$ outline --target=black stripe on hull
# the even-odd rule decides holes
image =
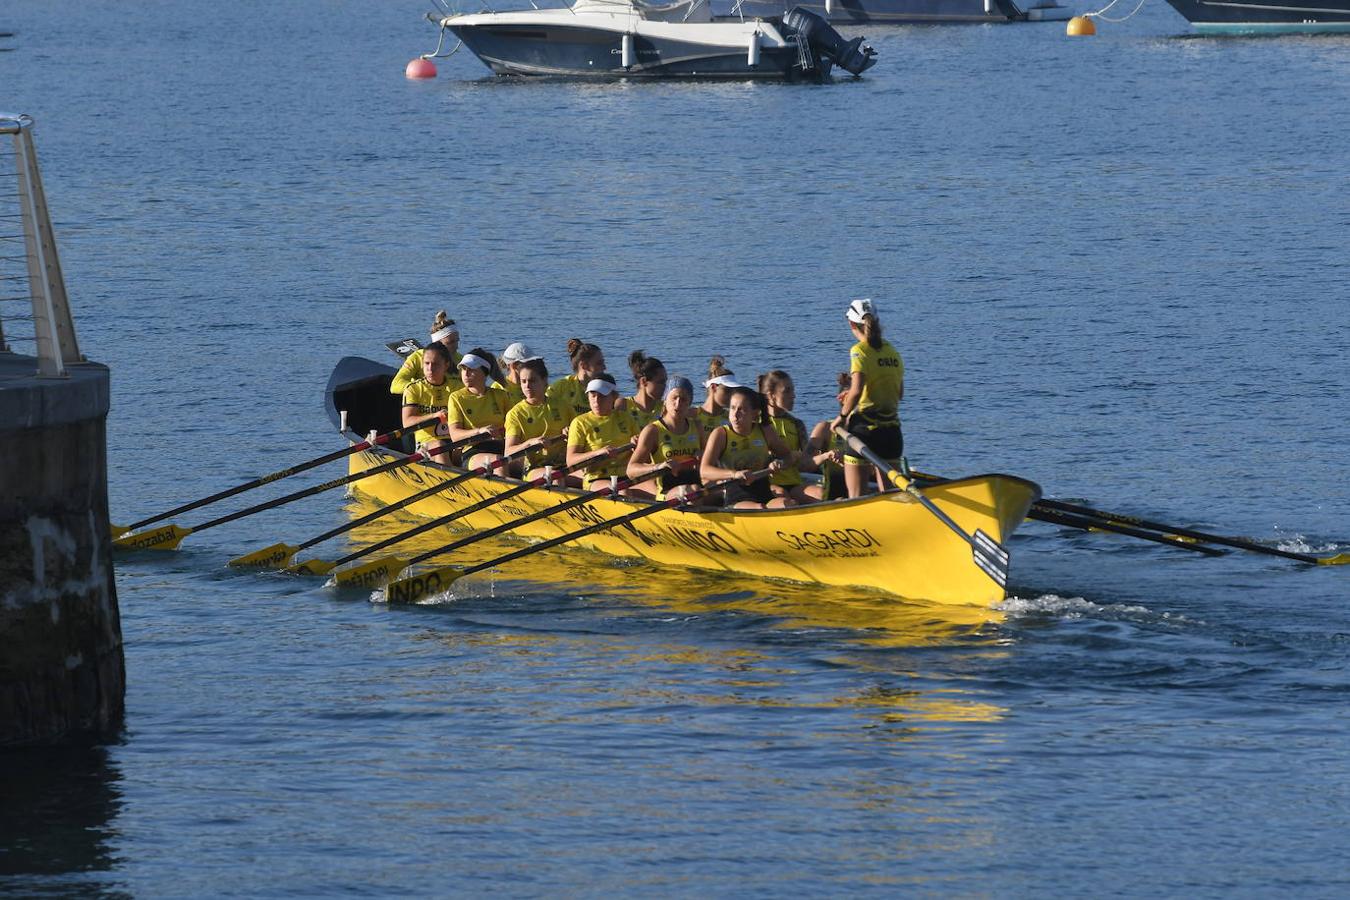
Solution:
[[[1170,5],[1189,21],[1196,25],[1231,26],[1254,25],[1291,26],[1291,30],[1314,30],[1307,27],[1321,25],[1343,28],[1350,26],[1350,0],[1314,0],[1314,2],[1294,3],[1271,0],[1264,2],[1244,2],[1236,0],[1166,0]]]

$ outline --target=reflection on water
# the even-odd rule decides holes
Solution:
[[[118,896],[117,892],[79,874],[111,871],[119,861],[108,844],[122,803],[120,787],[121,775],[104,748],[48,749],[9,750],[0,755],[0,877],[0,888],[12,887],[24,895],[67,894]]]

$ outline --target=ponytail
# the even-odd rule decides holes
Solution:
[[[643,350],[632,351],[628,358],[628,362],[635,381],[651,380],[665,368],[662,362],[658,359],[646,356]]]
[[[581,363],[593,359],[602,352],[597,345],[585,342],[578,338],[570,338],[567,343],[567,352],[571,361],[571,366],[574,374],[577,372]]]
[[[883,343],[882,327],[878,318],[872,314],[865,314],[859,327],[865,340],[874,349],[880,349]]]

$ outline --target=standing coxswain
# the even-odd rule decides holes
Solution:
[[[857,299],[846,310],[846,318],[856,342],[850,351],[850,383],[841,405],[840,415],[833,421],[832,426],[842,425],[884,461],[897,466],[903,453],[903,441],[897,406],[903,396],[904,363],[894,347],[883,339],[881,326],[874,303],[869,299]],[[849,498],[863,495],[867,471],[871,470],[880,491],[885,483],[883,473],[850,450],[845,450],[845,477]]]

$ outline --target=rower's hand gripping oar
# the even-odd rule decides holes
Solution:
[[[287,567],[284,571],[293,574],[325,576],[337,567],[456,520],[495,503],[516,495],[536,485],[527,483],[463,509],[444,515],[331,561],[315,558]],[[494,469],[504,466],[514,459],[524,456],[538,449],[538,444],[522,448],[489,464],[464,473],[439,486],[440,491],[472,478],[486,476]],[[565,467],[557,471],[566,473]]]
[[[462,569],[451,566],[442,567],[389,583],[385,590],[386,601],[392,603],[409,603],[448,590],[453,582],[460,578],[499,566],[599,532],[612,529],[664,511],[689,504],[707,493],[736,482],[752,482],[773,473],[767,468],[733,478],[717,481],[683,495],[656,502],[638,511],[600,522],[577,531],[562,535]]]
[[[385,557],[368,564],[337,572],[335,576],[336,585],[343,586],[380,587],[410,566],[518,528],[531,523],[569,510],[608,495],[613,495],[634,485],[652,480],[670,469],[667,463],[642,476],[633,479],[621,478],[563,502],[520,518],[509,521],[407,559],[395,557]],[[627,445],[614,449],[612,455],[628,450]],[[539,478],[523,487],[534,487],[544,479]],[[589,460],[573,468],[587,466],[595,460]],[[554,472],[555,476],[567,472],[565,468]],[[476,510],[472,508],[463,511],[464,516]],[[503,500],[508,497],[505,493],[494,499]],[[520,493],[518,488],[508,494]]]
[[[269,568],[286,568],[294,574],[327,574],[334,565],[318,559],[290,567],[291,561],[297,553],[337,536],[405,508],[417,502],[444,491],[465,480],[463,475],[431,486],[349,522],[345,523],[297,545],[290,545],[282,542],[271,545],[230,560],[228,565],[236,567]],[[522,449],[527,452],[537,450],[563,439],[562,434],[543,439]],[[521,454],[515,453],[507,461]]]
[[[848,432],[841,426],[835,426],[834,431],[855,452],[887,475],[892,483],[915,499],[952,531],[970,545],[975,564],[1001,587],[1006,587],[1010,557],[1006,549],[981,529],[976,529],[973,535],[967,533],[918,489],[912,481],[896,470],[869,448],[856,436]]]
[[[349,447],[257,478],[239,485],[125,526],[111,525],[113,538],[118,538],[132,531],[163,520],[216,502],[355,454],[371,448],[376,445],[384,445],[420,428],[441,424],[445,421],[445,413],[433,416],[375,437],[373,441],[368,439],[357,442]],[[342,417],[345,424],[346,412]]]
[[[144,532],[125,535],[113,541],[112,546],[119,549],[142,550],[146,549],[165,550],[175,549],[186,536],[303,499],[414,463],[429,459],[430,454],[424,451],[418,451],[406,457],[322,483],[208,521],[198,525],[186,528],[171,524]],[[464,443],[482,441],[481,435],[464,440]],[[443,446],[439,452],[445,452]]]

